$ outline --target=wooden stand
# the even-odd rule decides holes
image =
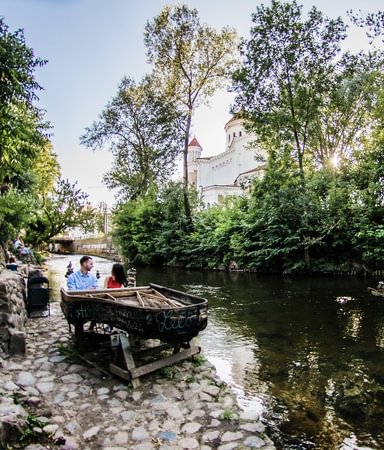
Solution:
[[[113,374],[127,381],[131,381],[133,388],[140,386],[140,377],[164,367],[168,366],[191,357],[201,352],[200,346],[191,346],[189,342],[172,345],[164,343],[158,346],[138,350],[130,345],[129,336],[124,333],[112,334],[99,333],[84,331],[83,324],[79,324],[75,326],[75,346],[80,355],[84,355],[89,348],[93,349],[103,343],[107,345],[110,340],[112,362],[109,363],[109,371]],[[137,365],[135,361],[139,362],[147,357],[158,354],[163,351],[174,348],[172,356],[160,357],[148,363]]]
[[[118,361],[120,361],[120,366],[110,362],[110,371],[114,374],[128,381],[131,381],[133,388],[138,387],[140,383],[139,377],[162,368],[173,364],[188,358],[200,352],[201,348],[197,346],[190,346],[186,349],[180,351],[180,346],[174,347],[174,352],[171,356],[165,357],[137,367],[133,355],[128,336],[124,334],[118,334],[114,335],[111,335],[111,347],[116,352]],[[139,359],[145,356],[158,353],[164,350],[172,348],[169,344],[163,344],[156,347],[146,349],[136,353],[137,359]]]

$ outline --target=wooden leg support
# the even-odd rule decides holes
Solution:
[[[131,381],[133,387],[135,388],[140,385],[140,379],[134,379],[131,374],[131,370],[135,367],[135,363],[133,358],[129,341],[128,336],[121,334],[111,335],[111,347],[119,347],[118,350],[123,361],[122,362],[124,368],[119,367],[114,364],[110,363],[110,371],[115,374],[128,381]]]
[[[110,363],[110,371],[114,374],[126,380],[131,382],[134,388],[140,385],[139,377],[162,368],[173,364],[188,358],[200,352],[201,348],[197,346],[190,346],[188,349],[180,351],[169,356],[141,366],[136,367],[133,357],[128,337],[122,334],[111,335],[111,347],[118,347],[122,357],[122,365],[125,367],[120,367],[115,364]],[[164,345],[160,345],[157,350],[160,351],[164,349]]]
[[[147,364],[133,369],[131,371],[132,377],[139,377],[143,375],[173,364],[188,358],[200,352],[201,348],[197,346],[191,346],[189,349],[181,351],[168,357]]]

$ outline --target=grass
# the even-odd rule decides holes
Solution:
[[[198,367],[202,365],[205,361],[205,357],[203,355],[199,354],[198,354],[193,356],[193,362],[194,366]]]
[[[220,418],[221,420],[232,421],[235,419],[236,415],[234,412],[228,409],[225,409],[220,416]]]
[[[195,382],[196,380],[197,379],[193,376],[191,375],[187,377],[185,381],[187,384],[191,384]]]
[[[40,421],[34,414],[28,413],[23,430],[19,433],[13,433],[11,440],[8,442],[0,442],[0,450],[11,450],[20,449],[24,448],[30,444],[34,443],[38,443],[42,444],[46,443],[50,445],[53,443],[50,436],[43,432],[43,428],[47,423]],[[18,398],[16,403],[19,403]]]
[[[160,373],[163,378],[170,379],[170,380],[175,378],[175,377],[177,370],[175,367],[171,366],[167,366],[160,369]]]

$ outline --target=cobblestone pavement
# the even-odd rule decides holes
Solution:
[[[141,377],[139,386],[133,389],[131,384],[114,377],[81,359],[77,359],[75,353],[71,353],[72,343],[67,324],[58,304],[53,303],[50,317],[27,319],[27,350],[25,355],[6,358],[0,361],[0,420],[15,428],[29,417],[38,417],[32,430],[37,437],[27,445],[10,444],[8,448],[24,448],[30,450],[57,449],[66,450],[107,450],[198,449],[207,450],[256,449],[271,450],[275,448],[256,412],[241,410],[232,391],[218,378],[215,368],[203,358],[198,358],[201,364],[188,360]],[[15,397],[22,406],[13,404]]]

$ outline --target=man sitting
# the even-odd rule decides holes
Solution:
[[[81,290],[98,289],[98,281],[95,275],[91,274],[90,270],[91,271],[93,267],[93,258],[89,256],[83,256],[80,260],[80,270],[77,271],[68,276],[67,281],[67,286],[68,290]]]

